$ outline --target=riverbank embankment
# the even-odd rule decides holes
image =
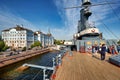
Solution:
[[[23,52],[19,54],[7,57],[4,57],[0,59],[0,68],[7,66],[11,64],[13,64],[20,61],[33,57],[39,55],[50,51],[50,49],[48,48],[45,49],[37,50],[32,51],[34,50],[32,50]]]

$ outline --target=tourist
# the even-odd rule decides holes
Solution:
[[[98,48],[98,52],[101,53],[101,49],[102,45],[101,42]]]
[[[110,53],[111,53],[111,49],[110,51],[111,47],[110,45],[107,49],[107,52]]]
[[[115,48],[113,44],[111,47],[111,54],[114,55],[115,53]]]
[[[119,54],[120,50],[120,44],[118,45],[117,46],[117,51]]]
[[[95,47],[95,53],[97,53],[99,48],[96,44]]]
[[[102,44],[101,51],[101,60],[104,60],[105,58],[106,51],[106,47],[105,44]]]
[[[94,57],[95,47],[96,46],[92,46],[92,57]]]
[[[10,52],[9,56],[12,56],[13,54],[13,52]]]

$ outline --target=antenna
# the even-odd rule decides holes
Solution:
[[[82,8],[94,6],[104,5],[109,4],[117,4],[119,3],[111,2],[105,2],[103,3],[93,4],[89,3],[89,4],[82,3],[82,5],[80,6],[76,6],[64,8],[64,9],[68,9],[77,8]]]
[[[23,27],[23,24],[20,25]]]
[[[50,32],[50,28],[48,28],[48,34],[52,34]]]

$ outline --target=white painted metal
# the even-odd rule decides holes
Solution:
[[[81,33],[76,33],[74,36],[76,35],[76,37],[79,37],[86,34],[91,34],[98,33],[99,34],[100,33],[98,28],[89,28],[87,29],[86,29],[80,32]]]
[[[55,68],[51,67],[40,66],[32,64],[27,64],[27,63],[22,66],[25,66],[31,67],[44,69],[55,70],[53,69]]]

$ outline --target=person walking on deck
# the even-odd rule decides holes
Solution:
[[[100,43],[98,47],[98,53],[101,53],[102,44]]]
[[[113,56],[115,53],[115,48],[113,44],[111,47],[111,52]]]
[[[104,60],[105,58],[106,51],[106,47],[105,44],[102,44],[101,51],[101,60]]]
[[[92,46],[92,57],[94,57],[95,50],[95,46]]]
[[[95,46],[95,53],[99,53],[98,52],[99,47],[96,45]]]

